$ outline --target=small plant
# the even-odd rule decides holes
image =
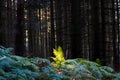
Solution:
[[[52,57],[52,58],[54,61],[57,67],[58,66],[59,67],[63,65],[65,60],[63,51],[61,47],[59,45],[58,49],[53,49],[53,54],[54,52],[55,57]]]
[[[97,58],[96,61],[96,63],[100,64],[101,66],[101,62],[99,58]]]

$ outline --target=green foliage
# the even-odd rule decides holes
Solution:
[[[101,65],[101,63],[100,59],[97,58],[96,60],[96,64],[97,63]]]
[[[70,78],[66,75],[59,73],[58,71],[54,66],[50,65],[48,66],[43,68],[41,72],[41,75],[40,80],[44,79],[45,80],[70,80]]]
[[[117,73],[113,75],[116,77],[112,80],[120,80],[120,73]]]
[[[49,69],[51,68],[52,70],[47,71],[49,72],[44,72],[46,73],[50,73],[50,74],[54,72],[55,72],[54,74],[65,76],[65,79],[71,80],[75,79],[76,80],[115,80],[113,79],[118,80],[120,79],[120,77],[114,73],[116,72],[111,68],[107,66],[102,66],[94,62],[93,62],[79,58],[77,59],[71,59],[65,60],[63,65],[58,68],[55,64],[56,63],[52,63],[49,67]]]
[[[115,75],[114,70],[111,68],[106,66],[102,66],[100,65],[100,61],[101,60],[97,59],[97,63],[86,60],[80,58],[76,59],[71,59],[65,60],[63,57],[64,57],[63,54],[64,54],[60,46],[60,51],[59,48],[58,46],[58,50],[53,51],[55,55],[54,62],[50,65],[55,68],[53,68],[54,71],[52,72],[58,72],[54,74],[62,74],[63,76],[63,73],[66,77],[67,78],[70,80],[74,80],[72,79],[79,80],[106,80],[119,79],[119,77]],[[64,60],[59,59],[57,59],[62,57],[63,59]],[[60,62],[60,64],[56,63],[59,62]]]
[[[58,47],[57,51],[55,48],[53,51],[55,55],[55,57],[53,57],[54,61],[54,62],[51,63],[49,60],[37,57],[35,58],[28,58],[12,55],[11,56],[10,51],[13,49],[11,48],[7,48],[1,47],[0,50],[0,80],[120,80],[120,75],[119,73],[115,73],[115,71],[111,68],[107,66],[101,66],[100,64],[86,60],[80,58],[74,59],[69,59],[65,60],[63,51],[61,47]]]
[[[39,67],[34,64],[33,61],[30,60],[30,59],[18,56],[11,55],[9,54],[12,49],[13,48],[7,48],[1,47],[0,50],[0,80],[34,80],[39,79],[40,75],[39,71]]]
[[[61,47],[59,45],[58,49],[53,49],[53,52],[54,54],[56,56],[51,58],[54,60],[55,65],[59,67],[63,65],[65,60],[63,51]]]

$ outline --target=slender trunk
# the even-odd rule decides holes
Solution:
[[[24,0],[18,0],[17,3],[17,20],[16,33],[17,31],[16,35],[15,46],[16,44],[15,51],[16,55],[20,55],[21,56],[25,55],[25,53],[24,55],[25,51],[24,38]]]
[[[120,64],[120,60],[119,62],[120,58],[119,49],[119,34],[120,36],[119,31],[119,13],[118,2],[119,4],[118,0],[115,0],[116,5],[114,6],[116,6],[115,9],[115,13],[116,13],[118,14],[114,16],[117,17],[116,22],[116,24],[114,25],[116,25],[113,29],[113,33],[114,31],[113,35],[114,33],[113,37],[114,35],[113,40],[113,45],[114,43],[113,48],[114,52],[113,57],[114,57],[113,61],[114,67],[116,71],[120,71],[120,66],[119,68]],[[116,27],[117,27],[117,28],[116,29]]]

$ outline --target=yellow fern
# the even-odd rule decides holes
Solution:
[[[55,57],[52,57],[52,58],[55,62],[57,65],[62,65],[65,60],[63,51],[61,47],[59,45],[58,49],[53,49],[53,54],[54,52]]]

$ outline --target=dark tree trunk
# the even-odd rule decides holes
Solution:
[[[5,21],[5,17],[8,16],[4,14],[6,14],[5,11],[5,2],[7,1],[4,1],[0,0],[0,45],[5,46],[6,46],[6,33],[5,35],[6,31],[5,32],[6,27],[4,25],[6,24],[4,24],[6,20]]]
[[[94,40],[93,38],[94,46],[93,44],[94,48],[92,55],[93,53],[92,57],[94,58],[91,60],[95,61],[96,59],[100,59],[100,61],[103,53],[104,55],[103,51],[104,53],[103,46],[103,42],[104,36],[103,38],[104,34],[103,30],[105,29],[103,29],[104,25],[103,23],[104,23],[101,19],[103,15],[101,14],[104,12],[101,12],[101,7],[102,9],[101,5],[101,1],[99,0],[100,1],[94,0],[92,6],[93,4],[93,12],[94,10],[93,15],[93,19],[94,33]]]
[[[80,55],[81,50],[81,46],[80,41],[81,41],[81,37],[79,37],[80,33],[79,34],[80,30],[80,17],[79,19],[80,15],[80,10],[79,6],[80,4],[80,0],[73,0],[71,1],[72,3],[72,26],[71,30],[72,34],[71,32],[72,42],[72,53],[71,51],[72,55],[72,59],[73,58],[81,57],[83,55]],[[78,18],[78,16],[79,16],[79,17]]]
[[[73,55],[72,53],[73,58],[82,57],[88,59],[90,59],[88,58],[92,55],[90,55],[92,51],[92,48],[89,47],[92,46],[93,43],[89,43],[92,41],[92,36],[93,38],[92,34],[93,34],[91,30],[92,28],[92,26],[91,19],[92,21],[91,12],[92,14],[91,9],[91,1],[89,0],[90,1],[83,0],[79,1],[81,0],[75,0],[77,1],[72,0],[72,29],[71,27],[72,31],[72,35],[71,33],[72,41],[72,51]]]
[[[24,37],[24,0],[18,0],[17,5],[17,20],[16,31],[16,35],[15,46],[16,44],[15,51],[16,55],[22,56],[25,55],[25,50]]]
[[[51,19],[51,32],[50,39],[51,37],[50,42],[51,40],[50,45],[50,53],[52,53],[52,49],[55,48],[55,1],[54,0],[50,0],[50,6],[51,12],[50,10],[51,14],[50,12],[51,16],[50,15]],[[52,56],[52,55],[51,54],[51,56]]]
[[[119,10],[119,5],[117,4],[119,4],[118,0],[114,0],[116,1],[113,1],[115,12],[114,11],[115,15],[114,13],[115,23],[113,29],[113,52],[114,50],[113,58],[113,62],[114,68],[116,71],[120,71],[120,49],[119,51],[120,47],[120,42],[119,44],[120,40],[120,32],[119,23],[120,25],[119,17],[119,13],[120,15]],[[116,3],[116,4],[115,5],[115,3]]]
[[[0,45],[1,45],[5,44],[3,42],[3,36],[5,36],[3,33],[3,28],[2,30],[3,22],[2,16],[3,6],[3,2],[4,1],[0,0]]]

